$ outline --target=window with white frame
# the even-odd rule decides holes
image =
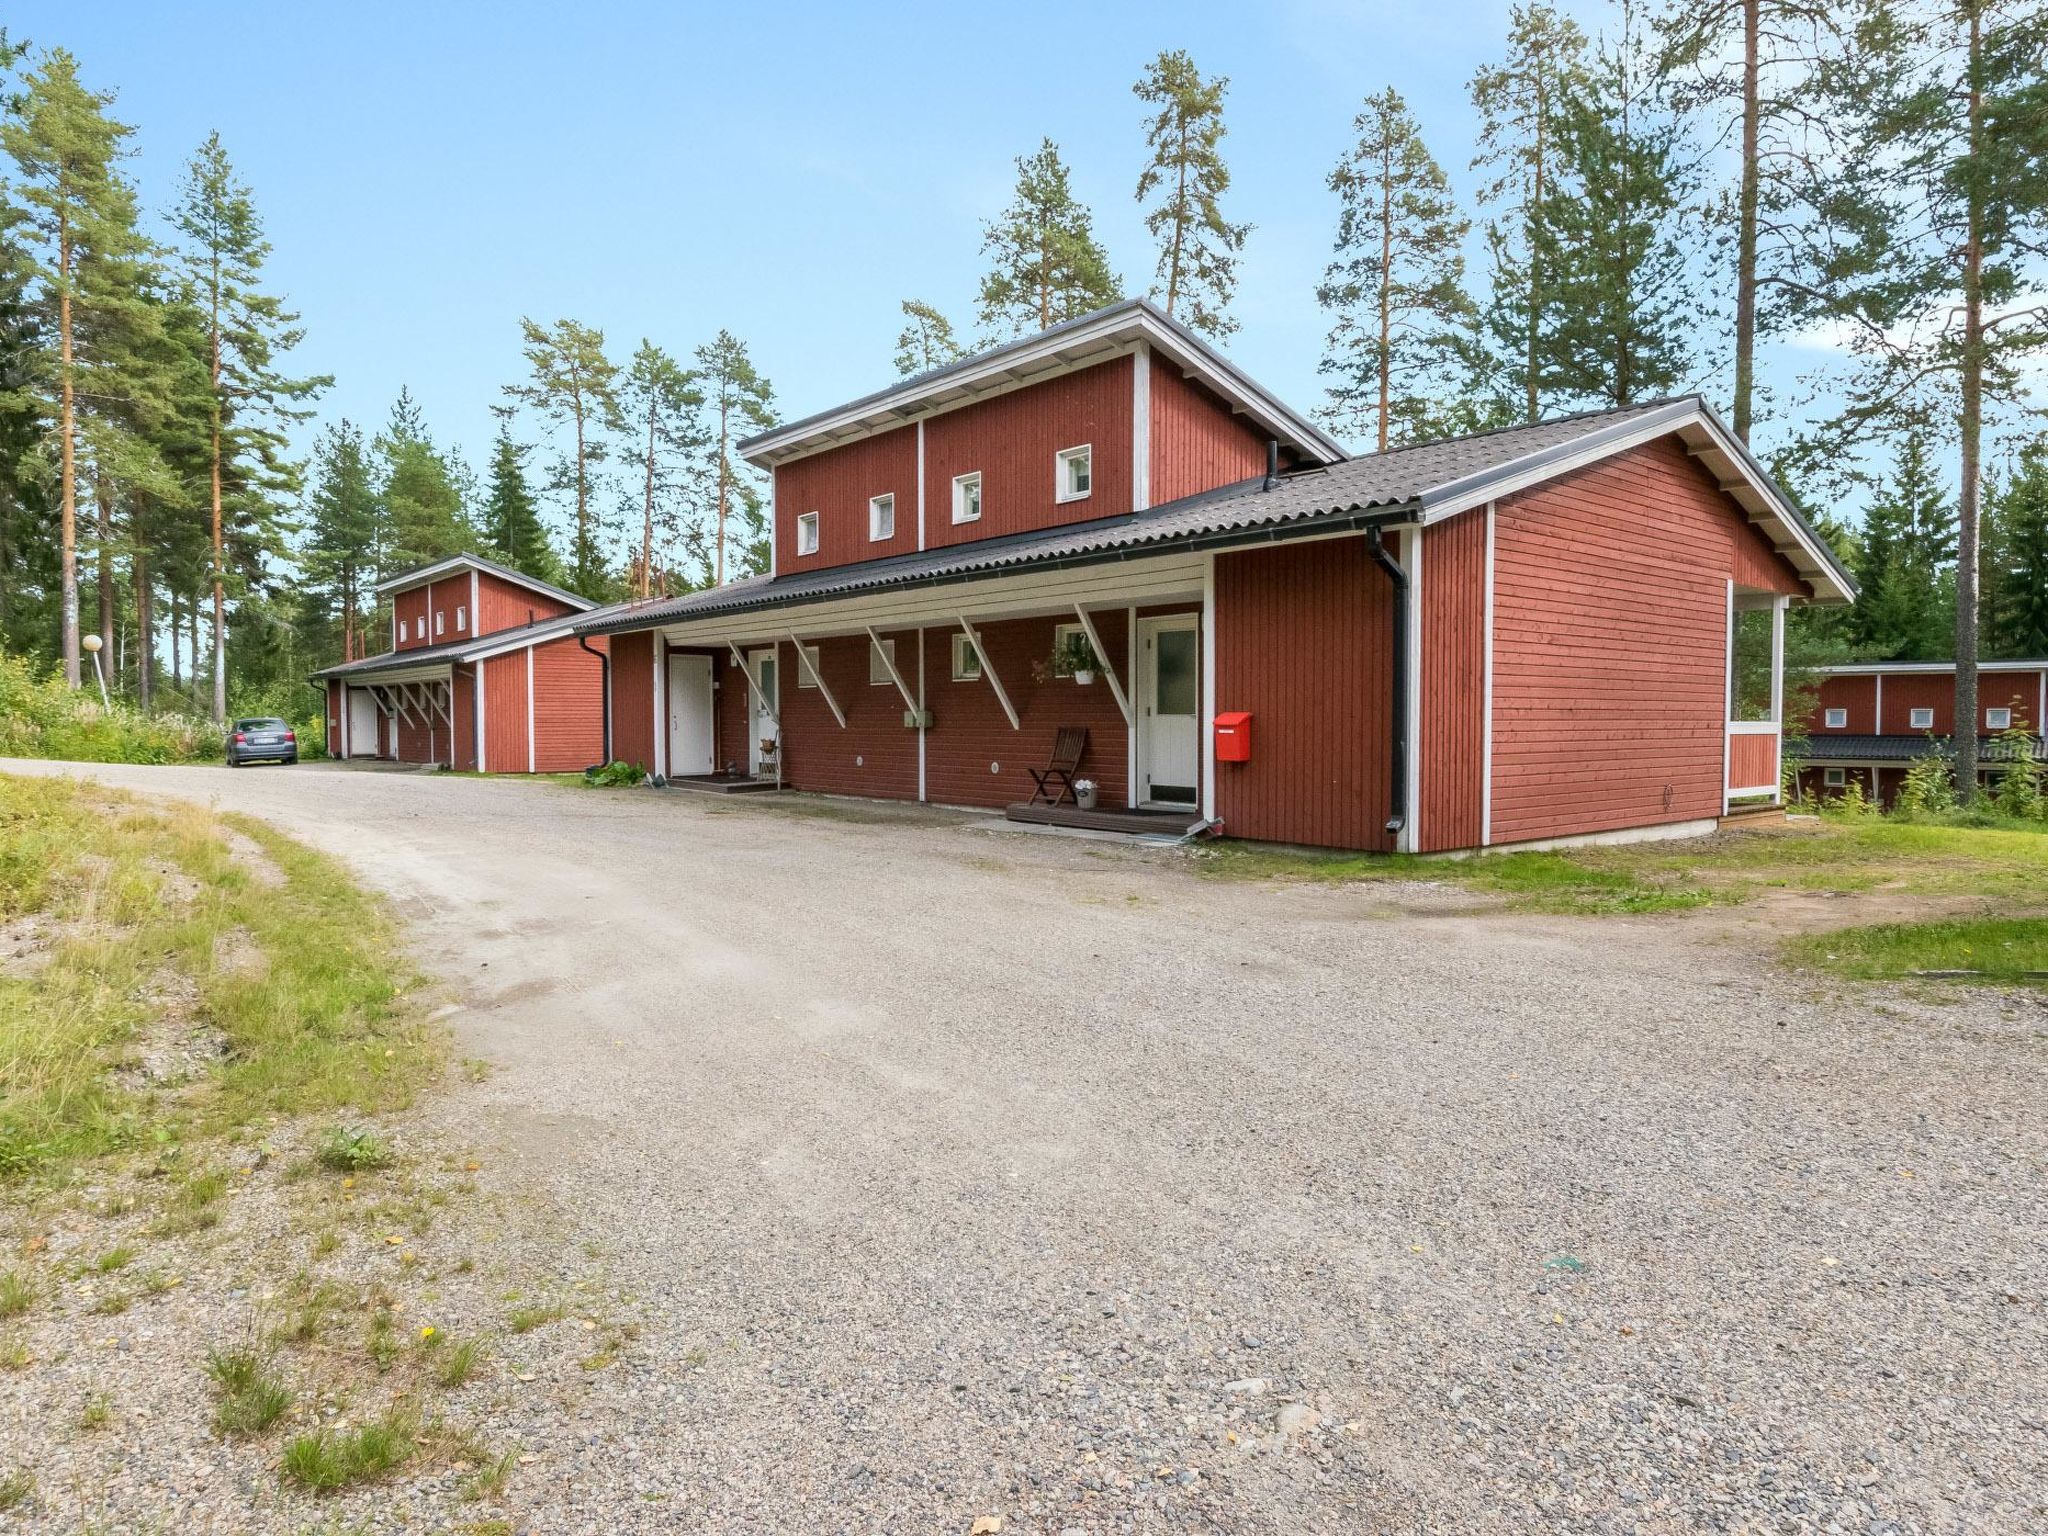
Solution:
[[[398,627],[398,639],[403,642],[409,639],[408,624],[408,620],[400,619]]]
[[[982,476],[979,471],[954,477],[952,484],[952,523],[957,524],[979,521],[982,515]]]
[[[1824,717],[1824,724],[1826,729],[1846,729],[1848,712],[1845,708],[1830,708],[1825,710]]]
[[[434,633],[437,637],[444,632],[446,615],[445,610],[437,610],[434,615]]]
[[[455,627],[458,632],[463,632],[466,627],[466,605],[458,605],[456,612],[456,618]]]
[[[1934,726],[1934,710],[1929,706],[1909,709],[1909,728],[1913,730],[1932,730]]]
[[[1993,731],[2002,731],[2012,728],[2012,710],[2008,707],[1993,707],[1986,710],[1986,729]]]
[[[1839,767],[1824,768],[1824,786],[1828,788],[1841,788],[1846,786],[1846,770]]]
[[[797,522],[796,553],[800,556],[816,555],[819,547],[819,512],[813,511],[799,515]]]
[[[1085,499],[1090,495],[1092,487],[1092,445],[1083,445],[1062,450],[1056,456],[1056,501],[1063,502]]]
[[[870,540],[876,542],[889,540],[894,536],[894,523],[895,503],[893,494],[882,494],[869,499],[869,514]]]
[[[817,687],[816,678],[821,670],[819,646],[813,645],[801,646],[802,654],[797,667],[797,682],[799,688],[813,688]]]
[[[980,656],[972,640],[965,633],[957,633],[952,636],[952,656],[951,677],[954,682],[978,681],[982,675],[982,665]]]
[[[869,656],[869,681],[872,686],[893,686],[894,680],[892,673],[896,657],[896,641],[891,638],[877,642],[871,641]]]

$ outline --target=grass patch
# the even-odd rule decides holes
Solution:
[[[508,1325],[514,1334],[524,1334],[561,1319],[565,1314],[564,1308],[558,1304],[520,1306],[509,1314]]]
[[[1872,980],[1912,979],[1915,972],[1950,971],[1971,973],[1954,979],[1977,983],[2048,986],[2048,917],[1967,919],[1869,925],[1794,939],[1787,944],[1786,954],[1793,962],[1855,979]]]
[[[122,1245],[104,1252],[95,1259],[91,1267],[95,1272],[103,1274],[112,1273],[125,1267],[135,1256],[135,1250],[131,1247]]]
[[[381,1169],[389,1166],[392,1160],[389,1150],[372,1129],[336,1126],[323,1134],[314,1156],[320,1166],[334,1172],[353,1173]]]
[[[217,1396],[213,1423],[217,1432],[227,1437],[248,1436],[264,1432],[288,1411],[294,1396],[290,1388],[271,1371],[268,1361],[253,1348],[210,1351],[206,1369]]]
[[[38,1296],[36,1290],[29,1278],[18,1271],[9,1271],[0,1275],[0,1319],[12,1319],[25,1314],[33,1305]]]
[[[473,1377],[485,1358],[484,1342],[477,1338],[468,1338],[452,1345],[440,1357],[435,1368],[435,1379],[442,1388],[452,1390],[465,1384]]]
[[[108,1393],[101,1391],[88,1396],[81,1408],[77,1426],[84,1431],[98,1431],[109,1426],[112,1419],[112,1400]]]
[[[380,1418],[347,1431],[321,1430],[296,1437],[285,1445],[282,1461],[284,1477],[311,1491],[327,1492],[389,1474],[409,1460],[419,1449],[419,1422],[411,1410],[399,1406]]]
[[[17,1471],[0,1478],[0,1512],[10,1511],[25,1505],[34,1494],[35,1481],[32,1475],[25,1472]]]
[[[369,1113],[403,1107],[440,1068],[441,1042],[408,1004],[393,924],[383,908],[346,878],[338,865],[256,821],[174,802],[159,809],[100,787],[63,780],[0,777],[0,918],[41,912],[55,935],[47,963],[35,977],[0,977],[0,1178],[59,1172],[71,1161],[231,1130],[266,1118],[339,1111]],[[228,1048],[216,1069],[175,1096],[124,1082],[113,1073],[161,1010],[151,999],[167,969],[190,984],[197,1018],[224,1037]],[[232,833],[250,839],[282,878],[275,885],[257,877],[231,852]],[[223,954],[260,950],[263,964],[222,963]]]

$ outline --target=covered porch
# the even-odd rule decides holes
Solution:
[[[452,663],[396,668],[366,678],[342,680],[340,757],[375,758],[416,764],[453,763],[457,743],[456,693]]]

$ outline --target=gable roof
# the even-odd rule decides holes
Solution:
[[[618,605],[588,615],[575,627],[579,633],[616,632],[786,604],[797,605],[894,587],[957,581],[1012,570],[1098,563],[1178,549],[1203,549],[1378,525],[1436,522],[1675,431],[1701,456],[1717,455],[1743,476],[1723,488],[1739,486],[1763,509],[1749,514],[1825,600],[1849,601],[1856,585],[1827,546],[1755,461],[1744,452],[1696,396],[1439,440],[1284,473],[1269,487],[1260,476],[1121,516],[816,570],[748,578],[686,596]]]
[[[504,580],[569,605],[580,613],[599,607],[595,602],[514,569],[499,564],[466,551],[408,570],[379,583],[373,590],[379,594],[405,591],[452,574],[472,569]]]
[[[1143,298],[1119,302],[1019,340],[965,357],[840,405],[767,430],[739,443],[742,456],[763,469],[960,407],[983,397],[1121,355],[1142,340],[1310,463],[1334,463],[1347,455],[1334,439],[1268,392],[1194,333]]]
[[[578,611],[492,631],[484,635],[420,647],[390,651],[320,669],[309,675],[314,680],[341,678],[358,681],[374,681],[378,674],[446,663],[465,663],[520,649],[551,639],[573,634],[592,606],[586,602]]]

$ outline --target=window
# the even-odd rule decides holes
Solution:
[[[976,681],[982,677],[981,659],[973,642],[965,633],[955,633],[952,638],[952,680],[957,682]]]
[[[1824,724],[1826,729],[1845,729],[1847,724],[1847,708],[1830,708],[1825,711]]]
[[[1986,729],[1992,731],[2002,731],[2012,728],[2012,710],[2008,707],[1986,708]]]
[[[434,615],[434,633],[437,637],[444,632],[446,615],[445,610],[437,610]]]
[[[979,471],[955,477],[953,483],[952,523],[959,524],[980,520],[982,513],[982,476]]]
[[[455,627],[458,632],[464,632],[466,625],[466,605],[458,605],[456,612],[456,618]]]
[[[813,511],[799,516],[797,523],[796,553],[801,557],[816,554],[819,547],[819,512]]]
[[[1914,708],[1909,710],[1909,728],[1913,730],[1932,730],[1934,726],[1934,710],[1930,707]]]
[[[1056,501],[1063,502],[1085,499],[1090,495],[1092,483],[1092,445],[1084,445],[1060,451],[1056,456]]]
[[[401,642],[407,641],[409,637],[408,626],[408,621],[401,619],[398,626],[398,637]]]
[[[1824,768],[1824,786],[1828,788],[1841,788],[1846,786],[1846,770],[1840,767]]]
[[[869,502],[869,514],[870,540],[876,542],[890,540],[894,534],[894,498],[892,493],[872,497]]]
[[[892,675],[896,654],[896,641],[892,638],[871,643],[869,654],[869,680],[871,685],[894,686],[894,680]]]
[[[817,684],[815,679],[821,671],[820,652],[818,647],[814,645],[801,646],[803,656],[799,660],[796,670],[798,687],[805,689],[815,688]],[[769,691],[764,687],[763,692]]]

